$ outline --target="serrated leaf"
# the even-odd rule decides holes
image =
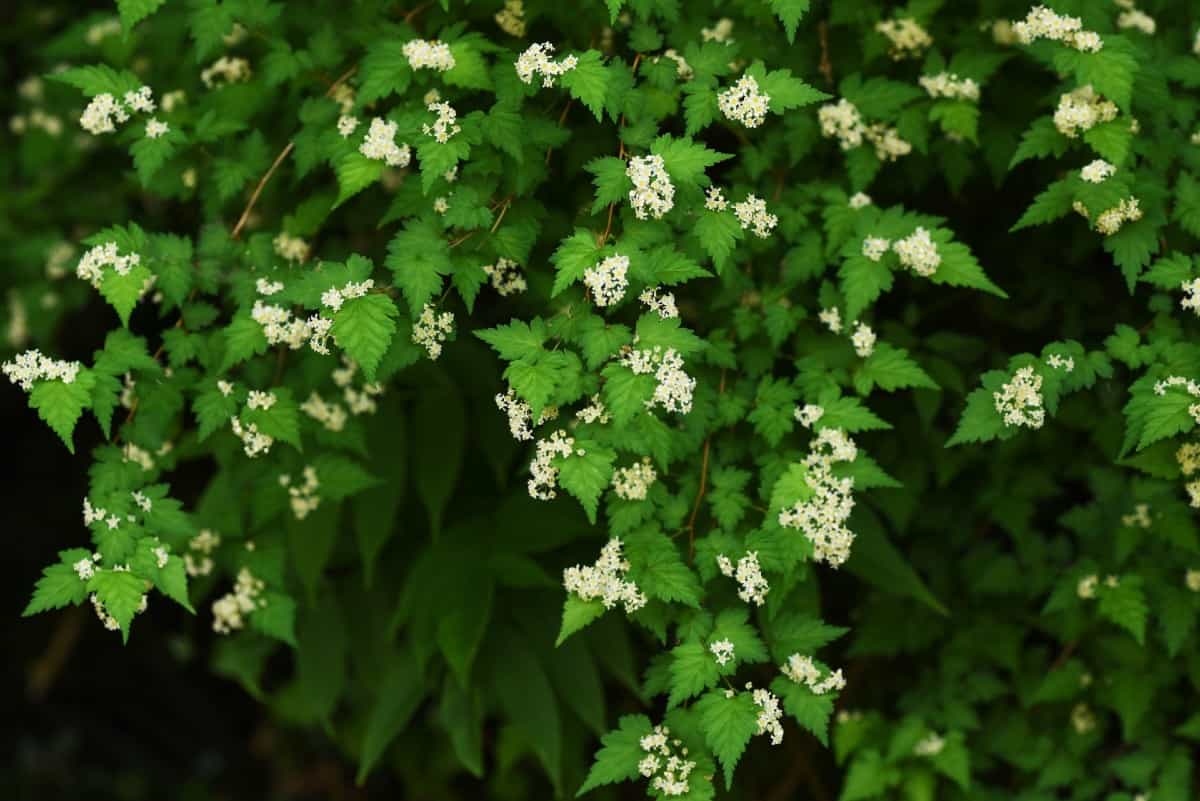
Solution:
[[[60,437],[70,452],[75,453],[72,438],[74,428],[84,409],[90,408],[92,400],[91,395],[95,379],[89,371],[81,369],[73,381],[69,384],[59,380],[37,381],[30,393],[28,402],[30,407],[38,412],[38,416]]]
[[[616,457],[615,451],[593,443],[577,439],[574,451],[569,455],[556,460],[560,470],[559,485],[582,503],[590,523],[595,523],[599,497],[608,486],[613,472],[612,464]]]
[[[562,74],[559,79],[563,87],[567,89],[572,97],[582,102],[595,116],[598,121],[602,118],[605,97],[609,82],[609,72],[603,62],[603,57],[598,51],[589,50],[578,57],[576,67]]]
[[[396,319],[399,313],[393,301],[385,294],[374,293],[346,301],[335,314],[331,332],[336,344],[358,363],[368,381],[374,381],[376,370],[384,354],[388,349],[396,330]]]
[[[645,754],[640,744],[640,739],[652,732],[651,721],[645,715],[628,715],[620,718],[617,729],[610,731],[601,738],[602,747],[596,752],[594,761],[583,784],[576,793],[577,797],[601,786],[631,780],[639,776],[637,765]]]
[[[734,770],[746,746],[757,731],[757,708],[748,692],[735,693],[732,698],[727,697],[724,690],[716,689],[708,692],[695,705],[706,742],[722,766],[727,789],[731,787]]]

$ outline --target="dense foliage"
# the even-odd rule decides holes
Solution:
[[[1200,348],[1194,340],[1200,308],[1200,34],[1200,10],[1166,0],[1061,0],[1052,9],[1005,0],[812,3],[807,0],[440,1],[120,0],[86,15],[74,3],[23,4],[6,34],[25,60],[13,86],[0,213],[9,379],[46,426],[45,448],[91,441],[87,498],[51,497],[83,509],[83,528],[51,534],[63,549],[34,587],[26,615],[82,604],[125,640],[164,604],[180,604],[211,630],[211,669],[239,683],[287,728],[321,730],[365,780],[390,771],[419,796],[739,798],[1188,800],[1197,796],[1200,575]],[[102,306],[108,319],[89,353],[64,353],[65,334]]]

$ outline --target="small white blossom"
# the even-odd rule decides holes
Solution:
[[[738,597],[746,603],[753,603],[758,606],[762,606],[770,589],[769,584],[763,575],[758,560],[757,551],[750,551],[738,560],[736,567],[728,557],[720,553],[716,558],[719,568],[723,575],[733,578],[739,583]]]
[[[1083,52],[1098,52],[1104,45],[1096,32],[1082,30],[1082,22],[1080,18],[1060,15],[1045,6],[1037,5],[1030,10],[1024,20],[1012,23],[1012,31],[1017,41],[1027,44],[1042,38],[1060,42]]]
[[[854,323],[854,329],[850,339],[856,353],[860,358],[869,358],[873,353],[877,339],[876,335],[871,327],[860,321]]]
[[[735,659],[735,651],[734,644],[726,638],[712,643],[709,648],[719,666],[723,666]]]
[[[248,81],[251,77],[252,72],[249,62],[243,58],[223,56],[201,72],[201,79],[207,88],[213,88],[222,85]]]
[[[583,278],[583,282],[590,292],[594,303],[598,306],[605,307],[616,304],[623,298],[628,286],[627,274],[629,266],[629,260],[626,256],[615,254],[586,269]]]
[[[764,122],[769,108],[770,96],[765,93],[760,93],[758,83],[753,76],[743,75],[734,86],[719,93],[717,99],[719,109],[726,118],[741,123],[748,128],[756,128]]]
[[[503,297],[524,292],[527,288],[526,281],[522,274],[520,266],[513,260],[501,257],[494,264],[484,265],[483,270],[490,278],[492,288]]]
[[[1151,527],[1152,521],[1149,511],[1149,505],[1144,503],[1139,503],[1135,505],[1133,512],[1122,516],[1121,521],[1123,526],[1147,529]]]
[[[454,315],[450,312],[443,312],[439,314],[431,304],[426,303],[423,307],[420,317],[413,323],[412,332],[412,342],[425,348],[431,360],[436,360],[442,352],[442,345],[454,329]]]
[[[308,243],[300,237],[293,236],[285,232],[280,232],[273,240],[273,248],[277,255],[286,260],[295,263],[302,263],[308,259],[310,249]]]
[[[265,606],[265,601],[260,598],[266,584],[253,575],[248,568],[244,567],[239,571],[234,589],[212,603],[213,622],[213,630],[217,633],[225,635],[245,627],[245,616],[257,609]]]
[[[1200,316],[1200,278],[1182,281],[1181,288],[1184,293],[1184,297],[1180,301],[1181,308],[1193,311],[1196,315]]]
[[[77,575],[81,581],[88,581],[95,575],[95,567],[93,561],[87,557],[76,562],[72,565],[72,569]]]
[[[900,263],[922,277],[929,277],[936,273],[937,269],[941,262],[941,257],[937,249],[937,245],[932,241],[929,231],[923,227],[917,227],[911,235],[895,242],[892,248],[898,255]]]
[[[812,404],[807,404],[803,407],[797,406],[794,411],[794,419],[799,422],[806,429],[811,428],[824,415],[824,407]]]
[[[1103,159],[1096,159],[1083,167],[1080,171],[1080,177],[1085,181],[1095,184],[1101,183],[1116,172],[1116,167]]]
[[[250,390],[246,405],[251,409],[269,410],[276,403],[276,397],[273,393],[254,390]]]
[[[839,310],[835,307],[821,309],[818,315],[818,319],[833,333],[837,334],[841,332],[842,328],[842,323]]]
[[[600,600],[608,610],[620,603],[628,615],[645,606],[647,597],[640,592],[636,585],[624,578],[630,567],[629,563],[622,558],[622,542],[614,537],[603,547],[597,561],[591,566],[577,565],[564,570],[563,580],[566,591],[574,594],[584,601]]]
[[[1097,94],[1091,85],[1087,84],[1060,96],[1060,100],[1053,117],[1055,128],[1067,138],[1077,138],[1080,133],[1088,131],[1097,124],[1115,119],[1118,113],[1116,105]]]
[[[457,113],[447,102],[435,102],[427,105],[429,111],[437,113],[437,118],[433,125],[424,124],[422,127],[424,135],[431,136],[439,143],[445,144],[453,136],[461,131],[461,127],[456,123]]]
[[[932,757],[938,755],[943,749],[945,745],[945,740],[936,733],[930,733],[915,744],[913,751],[914,755],[924,757]]]
[[[1103,212],[1097,218],[1095,224],[1095,230],[1104,235],[1109,236],[1118,232],[1125,223],[1139,220],[1143,215],[1136,197],[1130,196],[1119,201],[1118,205]]]
[[[123,256],[119,255],[116,242],[108,242],[93,247],[86,252],[80,260],[76,269],[76,275],[98,289],[103,281],[105,267],[111,267],[116,274],[124,276],[129,274],[133,269],[141,263],[141,256],[135,252]]]
[[[578,63],[577,57],[570,54],[557,63],[550,58],[556,48],[550,42],[532,43],[517,59],[515,66],[518,77],[524,84],[531,84],[535,75],[542,75],[542,87],[553,87],[555,78],[575,68]]]
[[[39,351],[35,349],[16,355],[12,361],[3,363],[0,369],[10,382],[19,386],[27,392],[32,390],[35,381],[58,381],[72,385],[82,367],[81,363],[55,360],[45,356]]]
[[[911,57],[915,58],[933,43],[933,39],[924,29],[921,25],[911,18],[898,18],[876,22],[875,30],[888,39],[890,44],[889,53],[893,60],[900,60]]]
[[[524,9],[523,0],[505,0],[504,8],[495,14],[494,18],[499,28],[506,34],[519,38],[524,37],[525,33]]]
[[[167,123],[161,121],[156,118],[152,118],[146,123],[145,132],[146,138],[155,139],[165,135],[170,131],[169,127]]]
[[[1093,730],[1096,725],[1096,719],[1094,714],[1087,704],[1081,702],[1074,707],[1071,714],[1071,723],[1077,734],[1085,734]]]
[[[631,157],[626,169],[626,174],[634,186],[629,193],[629,200],[638,219],[654,218],[659,219],[673,208],[675,190],[666,171],[662,157],[658,155]]]
[[[665,319],[677,318],[679,314],[673,293],[665,292],[660,295],[658,286],[645,288],[639,296],[639,300],[651,310],[656,312],[660,318]]]
[[[779,745],[782,741],[784,734],[781,722],[783,713],[778,697],[765,688],[753,690],[752,697],[755,704],[759,709],[756,720],[758,735],[769,734],[772,745]]]
[[[290,506],[294,516],[298,520],[302,520],[319,507],[321,499],[318,493],[320,484],[315,468],[306,465],[302,473],[303,483],[292,483],[290,475],[284,473],[280,478],[280,484],[287,488]]]
[[[336,403],[327,403],[315,390],[304,403],[300,405],[300,410],[316,421],[320,423],[328,430],[335,433],[343,430],[348,419],[348,415],[344,407]]]
[[[721,212],[727,208],[728,203],[724,197],[721,189],[716,186],[710,186],[706,191],[705,208],[710,211]]]
[[[1200,569],[1187,569],[1185,576],[1185,585],[1190,591],[1200,593]]]
[[[343,114],[337,119],[337,131],[342,138],[346,138],[353,134],[360,124],[358,118],[351,115]]]
[[[834,464],[841,462],[854,462],[858,453],[856,444],[842,429],[826,428],[821,430],[809,445],[809,453],[803,461],[806,471],[804,479],[813,494],[806,500],[797,502],[779,512],[778,521],[782,527],[799,529],[814,547],[813,560],[838,567],[848,559],[855,536],[846,525],[855,504],[853,495],[854,479],[836,477],[832,470]]]
[[[976,102],[980,99],[980,89],[978,84],[970,78],[963,79],[953,73],[943,72],[930,76],[923,76],[919,79],[919,83],[932,98],[940,98],[957,99]]]
[[[434,212],[440,215],[446,214],[449,210],[449,204],[448,199],[444,196],[438,196],[433,203],[433,208]]]
[[[431,69],[442,72],[455,68],[456,62],[449,46],[445,43],[435,40],[414,39],[404,44],[402,51],[412,70]]]
[[[1041,392],[1042,377],[1033,371],[1033,367],[1025,367],[1017,370],[1011,381],[1002,385],[1000,391],[993,393],[995,408],[1002,418],[1006,426],[1023,426],[1035,429],[1041,428],[1044,422],[1045,414]]]
[[[867,206],[872,205],[872,198],[868,195],[862,192],[858,192],[849,198],[848,205],[855,210],[859,210]]]
[[[624,468],[619,468],[613,472],[612,485],[618,497],[627,500],[645,500],[649,489],[655,482],[657,478],[657,474],[650,462],[650,458],[646,457],[640,462]]]
[[[1146,35],[1154,35],[1156,31],[1156,21],[1146,13],[1136,8],[1132,8],[1118,15],[1117,22],[1117,27],[1121,29],[1135,29]]]
[[[666,726],[660,725],[655,727],[652,733],[641,738],[638,745],[648,755],[638,762],[638,771],[644,778],[653,779],[650,786],[653,790],[665,797],[672,797],[686,795],[690,789],[688,778],[696,766],[696,762],[685,759],[688,752],[679,739],[670,737],[670,731]]]
[[[873,262],[879,262],[884,254],[888,251],[891,246],[891,240],[881,237],[869,236],[863,239],[862,248],[862,255]]]
[[[396,145],[395,138],[398,127],[397,123],[377,117],[372,119],[368,131],[359,147],[359,152],[366,157],[373,160],[383,160],[388,166],[401,167],[407,167],[411,160],[411,150],[407,144]]]
[[[683,370],[684,364],[682,357],[673,349],[663,350],[657,345],[653,350],[630,350],[621,357],[620,363],[628,367],[636,374],[654,373],[657,383],[654,394],[647,404],[647,408],[661,406],[668,411],[685,414],[692,410],[692,395],[697,382]]]
[[[760,238],[767,238],[778,223],[778,216],[767,212],[765,202],[751,193],[742,202],[734,204],[734,212],[743,230],[752,230],[754,234]]]
[[[1068,373],[1073,372],[1075,365],[1074,360],[1072,356],[1063,357],[1058,354],[1050,354],[1047,358],[1046,363],[1052,368],[1057,369],[1061,369]]]
[[[274,438],[258,431],[256,424],[243,425],[237,417],[231,417],[231,428],[234,434],[242,441],[244,451],[247,457],[252,458],[267,454],[274,442]]]

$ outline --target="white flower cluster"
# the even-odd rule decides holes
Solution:
[[[1052,369],[1061,369],[1068,373],[1073,372],[1075,365],[1073,357],[1069,356],[1065,357],[1055,353],[1048,356],[1046,362]]]
[[[99,288],[104,278],[104,267],[110,267],[117,274],[123,276],[128,275],[134,267],[140,264],[140,255],[136,253],[131,253],[125,256],[119,256],[117,242],[109,242],[90,248],[81,258],[76,268],[76,275],[81,279],[87,281],[95,288]]]
[[[807,404],[802,407],[798,405],[794,411],[794,419],[799,422],[806,429],[812,428],[820,419],[824,413],[824,409],[821,405]]]
[[[343,430],[348,419],[348,415],[344,407],[339,404],[326,402],[319,393],[313,391],[305,402],[300,405],[300,410],[319,423],[328,430],[335,433]]]
[[[450,312],[443,312],[439,314],[431,304],[426,303],[419,318],[413,322],[411,341],[425,348],[430,359],[435,360],[439,357],[442,351],[442,344],[454,330],[454,314]]]
[[[279,305],[268,304],[256,299],[251,311],[251,318],[263,328],[263,333],[270,345],[284,344],[293,350],[299,349],[307,343],[318,353],[329,354],[325,342],[333,321],[316,314],[310,316],[307,321],[294,317],[290,311]]]
[[[86,131],[95,135],[113,132],[117,129],[114,123],[125,123],[129,118],[131,113],[138,112],[152,113],[156,107],[152,97],[152,89],[148,86],[142,86],[136,91],[126,92],[122,101],[118,101],[112,94],[102,93],[93,97],[80,118],[80,125]]]
[[[839,691],[845,688],[846,683],[841,669],[832,671],[822,680],[820,670],[815,664],[811,656],[803,656],[798,653],[794,653],[788,657],[787,663],[779,668],[787,678],[798,684],[806,685],[815,695],[822,695],[831,691]]]
[[[728,203],[724,197],[723,192],[718,186],[711,186],[706,190],[705,209],[716,212],[722,212],[728,207]]]
[[[1036,373],[1032,367],[1024,367],[1017,370],[1011,381],[1002,385],[1000,391],[993,393],[994,404],[1006,427],[1015,426],[1023,426],[1035,429],[1041,428],[1044,422],[1045,414],[1041,392],[1042,377]]]
[[[645,500],[649,489],[655,482],[657,478],[657,474],[648,457],[644,457],[642,461],[625,468],[620,468],[614,471],[612,479],[612,485],[615,492],[620,498],[627,500]]]
[[[553,86],[556,77],[574,69],[578,63],[577,56],[569,55],[557,62],[553,61],[551,56],[555,49],[553,43],[543,42],[530,45],[517,59],[515,66],[518,77],[524,84],[531,84],[535,75],[542,75],[542,86],[546,88]]]
[[[245,58],[222,56],[201,72],[201,79],[204,85],[208,88],[250,80],[252,72],[249,62]]]
[[[757,726],[756,735],[770,734],[771,745],[778,745],[782,742],[784,733],[781,721],[784,713],[777,696],[765,688],[753,689],[752,696],[754,702],[759,708],[756,720]],[[746,689],[751,689],[752,685],[748,683]]]
[[[586,269],[583,278],[583,282],[590,292],[594,303],[598,306],[605,307],[619,303],[628,287],[627,274],[630,260],[626,256],[615,254]]]
[[[455,68],[456,62],[448,44],[436,40],[413,39],[404,45],[402,51],[410,66],[414,71],[424,69],[432,69],[443,72]]]
[[[1133,512],[1122,516],[1121,521],[1123,526],[1145,529],[1149,529],[1152,525],[1152,519],[1149,512],[1150,506],[1145,503],[1139,503],[1135,505]]]
[[[734,213],[743,230],[752,230],[754,234],[760,238],[767,238],[778,223],[778,215],[767,213],[765,201],[750,193],[742,202],[733,204]]]
[[[661,319],[677,318],[679,314],[673,293],[667,292],[659,293],[661,287],[654,286],[645,288],[639,296],[639,300],[651,310],[657,313]]]
[[[110,515],[108,511],[100,507],[94,507],[86,496],[83,500],[83,518],[85,526],[90,526],[96,523],[102,522],[106,524],[109,530],[114,530],[119,527],[120,521],[116,515]]]
[[[942,72],[934,75],[920,77],[918,82],[932,98],[946,98],[977,102],[980,97],[980,86],[971,78],[961,78],[956,74],[948,72]]]
[[[303,483],[293,484],[289,474],[283,474],[279,476],[279,484],[287,490],[292,511],[297,520],[302,520],[319,507],[321,498],[318,493],[320,484],[315,468],[311,466],[305,466],[302,472]]]
[[[735,85],[719,93],[717,99],[719,109],[726,118],[741,123],[748,128],[756,128],[764,122],[769,108],[770,95],[759,92],[759,85],[753,76],[743,75]]]
[[[1095,184],[1101,183],[1116,172],[1116,167],[1110,163],[1102,159],[1096,159],[1083,167],[1080,171],[1080,176],[1084,181]]]
[[[1073,707],[1071,715],[1071,722],[1073,727],[1077,734],[1083,735],[1095,729],[1097,723],[1095,714],[1086,703],[1080,702]]]
[[[338,119],[336,124],[339,135],[343,138],[348,138],[357,128],[360,123],[357,117],[343,113]]]
[[[936,273],[937,269],[941,262],[941,258],[936,245],[931,239],[929,231],[923,227],[918,226],[912,234],[895,242],[892,247],[898,256],[900,263],[922,277],[929,277]]]
[[[901,138],[895,129],[880,123],[875,123],[869,126],[865,125],[858,110],[854,104],[844,98],[835,103],[826,104],[817,111],[823,137],[836,138],[841,149],[845,151],[857,148],[867,141],[874,145],[876,156],[882,161],[892,161],[911,152],[912,144]]]
[[[273,437],[260,432],[255,423],[245,425],[234,415],[231,419],[231,428],[233,432],[242,442],[246,457],[253,458],[269,453],[274,441]]]
[[[842,328],[842,323],[839,310],[836,306],[829,308],[824,308],[819,311],[818,316],[819,321],[827,327],[832,333],[837,334],[841,332]]]
[[[53,137],[61,136],[63,129],[62,119],[55,115],[49,114],[39,108],[33,108],[28,115],[17,114],[10,118],[10,130],[15,134],[21,135],[31,128],[39,129]]]
[[[674,61],[676,65],[677,76],[684,81],[690,81],[694,76],[694,70],[682,55],[672,48],[668,48],[663,52],[662,57]],[[658,63],[658,57],[654,57],[654,62]]]
[[[184,567],[188,576],[196,577],[210,575],[215,565],[211,555],[220,544],[221,540],[220,536],[208,529],[202,529],[189,542],[189,551],[184,554]]]
[[[709,648],[719,666],[724,666],[735,659],[735,648],[733,643],[727,639],[712,642]]]
[[[1106,236],[1117,233],[1125,223],[1140,220],[1143,215],[1137,197],[1131,196],[1121,200],[1118,205],[1103,212],[1097,218],[1095,224],[1096,231]]]
[[[1185,585],[1191,592],[1200,592],[1200,570],[1194,569],[1188,569],[1185,574]]]
[[[610,421],[610,417],[605,406],[601,400],[599,394],[595,394],[589,400],[589,404],[581,409],[576,414],[576,419],[582,423],[587,424],[597,423],[602,425],[606,424]]]
[[[855,504],[853,494],[854,480],[850,478],[839,478],[833,474],[833,464],[841,462],[854,462],[858,453],[856,444],[842,429],[826,428],[821,430],[810,444],[809,453],[802,462],[806,468],[805,482],[814,494],[809,499],[795,502],[792,506],[780,511],[778,521],[781,526],[800,530],[813,546],[813,561],[826,562],[835,569],[848,559],[856,535],[845,526]]]
[[[255,285],[257,293],[266,297],[276,294],[284,289],[284,283],[277,281],[273,282],[265,278],[258,278]]]
[[[244,628],[246,615],[266,605],[265,599],[259,598],[265,588],[265,583],[253,575],[248,568],[242,567],[238,574],[234,589],[212,603],[213,631],[220,634],[227,634]]]
[[[591,566],[578,565],[564,569],[563,577],[564,586],[567,592],[576,594],[583,601],[600,600],[606,609],[611,609],[619,603],[623,605],[627,614],[631,614],[644,606],[647,602],[646,596],[640,592],[636,585],[624,578],[631,566],[622,556],[622,544],[619,538],[612,538],[603,547],[596,562]]]
[[[634,186],[629,193],[629,200],[634,210],[637,219],[660,218],[673,208],[675,189],[666,170],[661,156],[653,155],[632,157],[627,165],[626,174]]]
[[[1060,100],[1052,119],[1057,130],[1068,138],[1077,138],[1080,133],[1088,131],[1097,124],[1115,119],[1119,112],[1115,104],[1097,94],[1090,84],[1086,84],[1060,96]]]
[[[377,117],[372,119],[369,129],[359,148],[359,152],[368,159],[384,161],[388,166],[399,167],[407,167],[411,160],[411,150],[407,144],[397,146],[395,138],[398,127],[397,123]]]
[[[883,256],[891,248],[891,240],[883,237],[868,236],[864,238],[862,245],[862,255],[873,262],[879,262]]]
[[[169,127],[167,123],[161,121],[156,118],[152,118],[146,122],[145,131],[146,138],[156,139],[169,133]]]
[[[504,8],[495,14],[494,18],[499,28],[506,34],[519,38],[524,37],[526,27],[524,19],[524,9],[523,0],[505,0]]]
[[[731,560],[723,554],[718,554],[716,559],[720,572],[724,575],[735,579],[739,584],[738,597],[744,602],[762,606],[770,589],[769,585],[762,573],[756,551],[749,551],[743,557],[739,559],[735,567]]]
[[[73,383],[82,367],[81,363],[51,359],[35,349],[16,355],[12,361],[4,362],[0,369],[10,382],[19,386],[26,391],[31,391],[34,381],[45,380],[57,380],[67,384]]]
[[[539,500],[550,500],[556,497],[556,489],[559,473],[559,469],[553,465],[553,459],[557,456],[563,457],[570,456],[574,449],[574,439],[558,429],[547,439],[538,440],[534,457],[530,465],[530,478],[527,483],[527,489],[530,496]]]
[[[251,409],[269,410],[276,403],[276,397],[273,393],[255,390],[251,390],[248,395],[247,406]]]
[[[449,203],[446,196],[440,196],[435,198],[433,205],[433,209],[437,214],[442,215],[446,214],[449,210]]]
[[[1189,280],[1185,280],[1181,285],[1184,296],[1180,301],[1181,308],[1193,311],[1195,314],[1200,315],[1200,278],[1196,278]]]
[[[924,757],[933,757],[939,754],[943,749],[946,741],[934,731],[915,743],[913,750],[913,755]]]
[[[682,746],[681,739],[670,739],[670,731],[666,726],[660,725],[655,727],[652,733],[641,738],[639,744],[641,749],[648,754],[638,764],[638,771],[645,778],[652,779],[651,788],[665,796],[679,796],[686,795],[690,789],[688,778],[691,772],[697,766],[694,761],[684,759],[688,754],[688,749]]]
[[[851,342],[857,355],[861,358],[868,358],[873,354],[875,345],[878,337],[870,326],[860,321],[853,322],[854,330],[850,337]]]
[[[349,300],[364,297],[374,288],[374,279],[367,279],[361,282],[348,282],[340,289],[332,287],[321,294],[321,305],[329,308],[335,313],[340,310],[344,303]]]
[[[933,39],[920,24],[911,18],[897,18],[890,20],[886,20],[876,23],[875,30],[888,39],[890,43],[889,54],[893,60],[900,60],[910,57],[916,57],[933,43]]]
[[[527,441],[533,439],[532,424],[532,410],[529,404],[517,397],[515,391],[510,387],[505,394],[498,394],[493,397],[498,409],[507,414],[510,433],[517,441]],[[549,420],[557,418],[558,412],[557,407],[549,406],[542,410],[536,425],[540,426]]]
[[[485,265],[483,269],[486,275],[490,277],[491,285],[494,290],[503,297],[524,292],[527,288],[527,284],[520,267],[515,261],[502,257],[493,264]]]
[[[658,345],[651,350],[631,350],[622,356],[620,363],[628,367],[636,374],[654,373],[657,383],[654,394],[651,399],[646,402],[647,408],[652,409],[659,405],[668,411],[686,414],[691,411],[693,392],[697,381],[685,372],[683,358],[673,349],[668,349],[664,352]]]
[[[1012,31],[1018,41],[1026,45],[1043,38],[1060,42],[1083,52],[1098,52],[1103,48],[1103,42],[1096,32],[1083,30],[1081,18],[1059,15],[1045,6],[1037,5],[1030,10],[1024,20],[1012,23]]]
[[[151,500],[142,491],[133,491],[131,494],[132,499],[137,507],[142,510],[143,513],[149,513],[152,509],[153,505]]]
[[[343,399],[352,415],[374,414],[377,410],[377,404],[374,399],[384,393],[384,385],[378,382],[364,383],[360,391],[353,386],[353,380],[359,368],[357,363],[343,354],[342,359],[343,367],[335,369],[331,372],[332,379],[337,386],[343,390]]]
[[[457,113],[447,102],[435,102],[427,105],[427,110],[438,114],[437,119],[432,126],[426,124],[422,126],[424,135],[432,136],[438,143],[444,144],[453,136],[461,131],[461,127],[456,123]]]
[[[711,41],[719,43],[725,43],[731,40],[731,36],[734,25],[733,21],[728,18],[720,18],[712,28],[702,28],[701,32],[702,40],[706,42]]]
[[[1154,35],[1156,31],[1156,21],[1146,13],[1136,8],[1131,8],[1118,15],[1117,22],[1117,27],[1121,29],[1135,29],[1146,35]]]
[[[868,195],[862,192],[857,192],[849,198],[848,204],[851,209],[860,210],[872,204],[872,198]]]
[[[273,248],[276,254],[287,261],[299,264],[307,260],[310,250],[308,243],[303,239],[285,232],[280,232],[273,240]]]
[[[73,563],[72,568],[80,580],[85,582],[91,579],[95,574],[95,561],[99,561],[102,556],[98,553],[94,553],[91,558],[84,558]]]

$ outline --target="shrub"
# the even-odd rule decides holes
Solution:
[[[83,522],[36,584],[26,615],[85,603],[121,639],[170,602],[195,613],[215,670],[244,685],[290,727],[323,728],[359,773],[393,769],[430,797],[451,797],[471,773],[497,798],[602,792],[688,798],[787,796],[803,784],[816,799],[1194,799],[1200,547],[1197,529],[1200,399],[1200,264],[1193,256],[1200,233],[1200,43],[1194,11],[1166,2],[1062,0],[1052,10],[1009,2],[810,3],[806,0],[419,3],[117,0],[118,17],[61,3],[20,10],[14,23],[30,74],[17,85],[5,204],[8,377],[60,443],[91,442]],[[68,353],[62,333],[111,306],[87,353]]]

